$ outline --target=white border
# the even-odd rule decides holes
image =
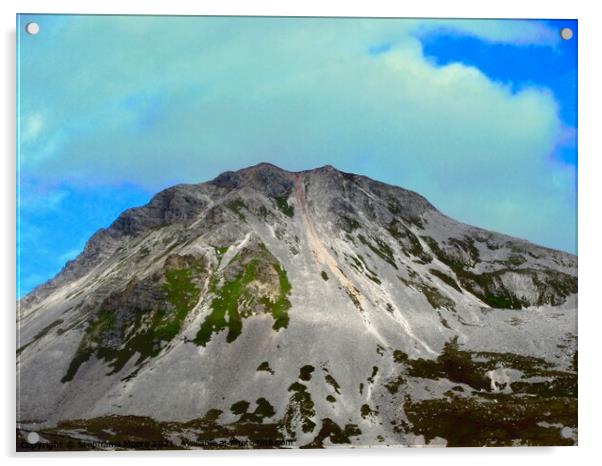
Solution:
[[[602,236],[600,216],[602,159],[600,117],[602,76],[600,62],[602,39],[602,17],[597,14],[596,2],[575,0],[555,1],[500,0],[496,2],[467,0],[441,1],[422,0],[413,2],[376,0],[363,1],[345,0],[217,0],[207,1],[175,0],[113,0],[81,1],[3,0],[0,5],[2,9],[2,110],[0,114],[3,146],[2,163],[2,240],[0,244],[2,315],[2,401],[4,405],[0,434],[3,455],[12,463],[28,464],[38,459],[49,464],[113,461],[123,458],[131,464],[159,464],[171,458],[186,462],[244,461],[248,464],[331,464],[334,460],[357,465],[377,460],[380,464],[418,463],[422,466],[447,464],[451,461],[469,465],[490,466],[509,463],[544,462],[548,465],[596,463],[602,421],[599,390],[601,383],[598,339],[602,332],[601,253]],[[28,13],[167,14],[325,16],[466,17],[527,18],[579,18],[579,318],[579,408],[579,447],[498,449],[367,449],[316,451],[192,452],[147,452],[83,454],[14,454],[15,398],[14,351],[15,253],[15,16],[17,12]]]

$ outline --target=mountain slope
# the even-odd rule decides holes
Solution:
[[[36,429],[49,437],[83,430],[94,438],[110,441],[140,438],[141,425],[152,425],[155,437],[172,445],[235,438],[316,447],[337,444],[515,444],[571,444],[576,441],[576,323],[577,257],[463,224],[446,217],[416,193],[326,167],[294,174],[267,163],[235,172],[227,172],[204,184],[175,186],[156,195],[147,206],[126,211],[109,227],[94,234],[79,257],[68,263],[59,275],[19,301],[18,420],[23,430]],[[462,433],[452,427],[460,415],[466,427]],[[113,424],[131,426],[116,432]],[[482,429],[484,416],[491,429]]]

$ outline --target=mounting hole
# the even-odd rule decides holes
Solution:
[[[27,442],[30,444],[35,444],[39,442],[40,438],[39,434],[35,432],[29,432],[27,436]]]
[[[560,35],[563,40],[568,40],[572,39],[573,35],[573,31],[571,28],[565,27],[566,28],[562,28],[560,32]]]
[[[39,33],[40,27],[38,23],[34,22],[31,22],[26,24],[25,28],[26,32],[30,35],[36,35]]]

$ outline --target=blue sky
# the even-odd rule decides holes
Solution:
[[[291,171],[329,165],[418,191],[448,215],[465,222],[531,240],[536,243],[576,253],[576,139],[577,25],[576,21],[404,20],[78,16],[26,15],[18,18],[18,116],[19,144],[18,291],[19,297],[57,273],[66,261],[76,256],[96,229],[108,226],[124,208],[145,204],[154,193],[173,184],[203,182],[225,170],[238,169],[267,160]],[[34,20],[41,25],[38,36],[26,36],[23,25]],[[561,41],[558,29],[569,25],[576,32],[572,41]]]

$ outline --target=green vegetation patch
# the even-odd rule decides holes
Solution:
[[[221,262],[222,259],[225,254],[229,248],[228,246],[224,246],[224,247],[214,247],[218,261],[219,262]]]
[[[146,360],[159,354],[163,347],[175,338],[188,314],[201,298],[199,284],[207,272],[205,260],[191,255],[182,256],[172,255],[166,259],[163,271],[141,281],[133,279],[124,290],[113,294],[101,304],[100,310],[93,321],[88,325],[77,351],[62,381],[67,382],[72,380],[82,364],[94,354],[99,358],[109,363],[113,373],[119,372],[133,356],[138,355],[136,362],[138,366]]]
[[[409,359],[405,353],[399,352],[398,362],[405,364],[407,376],[430,379],[434,380],[444,378],[454,382],[469,385],[475,390],[486,391],[491,391],[491,381],[486,372],[500,368],[513,369],[522,372],[522,379],[511,383],[510,387],[514,393],[518,393],[548,397],[577,397],[577,371],[562,371],[555,369],[552,364],[540,358],[509,353],[483,352],[472,352],[461,350],[456,337],[445,344],[442,352],[436,360],[426,359]],[[537,377],[536,381],[530,380]]]
[[[387,390],[388,390],[390,394],[394,395],[398,393],[399,389],[402,385],[406,384],[407,380],[402,376],[397,377],[387,381],[384,385]]]
[[[506,353],[481,351],[479,352],[472,352],[473,356],[481,361],[484,368],[490,369],[494,369],[497,365],[501,365],[521,371],[524,375],[528,377],[545,376],[551,374],[550,370],[555,366],[553,364],[541,358],[530,356],[525,356],[513,353]]]
[[[499,263],[508,266],[518,267],[528,261],[527,260],[523,255],[519,254],[511,254],[506,261],[496,260],[495,263]]]
[[[446,344],[441,355],[436,360],[412,359],[403,357],[407,375],[432,379],[445,378],[451,381],[468,385],[474,389],[470,398],[457,396],[455,392],[463,392],[462,387],[458,386],[445,393],[445,398],[415,401],[406,396],[404,410],[413,427],[405,426],[405,431],[424,435],[427,441],[437,437],[445,438],[450,446],[572,445],[574,440],[560,434],[563,427],[577,428],[577,371],[562,371],[554,369],[554,365],[540,358],[509,353],[461,351],[455,339]],[[491,387],[487,372],[502,367],[522,371],[522,379],[511,383],[512,393],[498,393],[489,391]]]
[[[272,418],[276,413],[274,407],[263,397],[256,400],[256,408],[254,412],[254,415],[262,420],[266,418]]]
[[[310,381],[313,373],[315,369],[314,366],[308,365],[304,365],[300,370],[299,379],[305,381]]]
[[[360,241],[367,246],[373,252],[379,257],[391,265],[396,269],[398,269],[397,265],[394,258],[394,253],[390,246],[384,241],[382,239],[371,236],[369,241],[364,235],[360,234],[359,233],[358,237]]]
[[[431,306],[436,309],[447,309],[455,311],[455,301],[448,297],[444,295],[435,287],[429,285],[423,284],[416,284],[424,295]]]
[[[365,271],[365,275],[371,280],[380,285],[381,283],[380,279],[378,277],[377,273],[373,270],[370,269],[366,262],[364,258],[361,254],[357,254],[357,259],[354,258],[355,261],[359,260],[361,264],[361,265]]]
[[[425,251],[417,236],[407,227],[397,220],[393,220],[387,227],[387,230],[393,238],[395,238],[401,247],[403,252],[409,257],[413,256],[418,258],[421,263],[429,263],[432,261],[432,257],[429,253]]]
[[[324,281],[328,281],[329,279],[328,275],[325,271],[321,271],[321,276]]]
[[[340,386],[337,382],[332,375],[331,375],[325,370],[326,373],[324,377],[325,377],[325,382],[332,387],[337,394],[340,394]]]
[[[256,370],[259,372],[260,371],[264,371],[269,373],[274,376],[274,372],[271,368],[268,361],[264,361],[258,366]]]
[[[294,215],[294,206],[288,204],[287,199],[286,197],[275,197],[276,204],[279,210],[285,215],[289,217],[293,217]]]
[[[267,418],[273,417],[276,413],[273,407],[265,398],[262,397],[256,400],[256,409],[252,412],[248,412],[250,405],[249,401],[242,400],[233,404],[231,407],[231,412],[236,415],[240,416],[238,422],[247,423],[262,423]]]
[[[356,270],[361,273],[363,270],[363,265],[359,258],[355,256],[350,256],[346,254],[345,255],[345,256],[351,259],[350,265]]]
[[[428,442],[438,436],[447,440],[447,445],[452,447],[501,446],[548,446],[573,445],[573,439],[562,437],[560,428],[557,424],[573,428],[577,427],[577,400],[570,398],[544,398],[516,397],[505,395],[499,395],[489,400],[453,396],[445,399],[437,399],[414,402],[408,399],[404,405],[404,410],[413,427],[412,432],[423,435]]]
[[[407,372],[408,376],[437,380],[435,379],[446,378],[454,382],[467,384],[478,390],[488,390],[491,384],[489,379],[486,375],[485,367],[473,361],[470,353],[465,351],[460,351],[457,338],[445,344],[442,352],[436,360],[424,359],[409,359],[405,362],[408,367]]]
[[[201,326],[195,338],[195,343],[201,346],[205,346],[210,340],[213,333],[218,333],[227,328],[228,330],[227,341],[232,342],[239,336],[242,330],[242,320],[239,310],[239,301],[246,287],[255,277],[257,262],[251,260],[245,267],[242,273],[234,279],[230,281],[226,281],[219,290],[215,289],[215,284],[213,283],[210,291],[217,293],[211,304],[212,312],[206,319]]]
[[[179,331],[184,320],[189,312],[196,304],[199,300],[200,296],[200,290],[192,281],[192,277],[193,273],[192,269],[177,269],[175,270],[166,270],[165,275],[166,282],[164,286],[167,301],[175,307],[175,313],[160,319],[155,329],[155,334],[160,340],[169,341],[175,337]]]
[[[248,410],[250,404],[248,401],[242,400],[238,402],[237,402],[232,405],[230,409],[232,413],[236,415],[240,415],[245,414]]]
[[[346,254],[347,258],[351,259],[350,266],[360,273],[364,273],[369,279],[380,285],[381,283],[376,272],[370,269],[366,262],[364,258],[361,254],[351,256]]]
[[[393,358],[396,363],[406,363],[409,359],[408,355],[404,352],[400,350],[395,350],[393,353]]]
[[[422,238],[441,262],[449,266],[455,274],[462,287],[493,308],[510,309],[519,309],[533,305],[555,305],[562,304],[566,297],[577,292],[578,284],[577,277],[553,270],[517,269],[511,261],[507,263],[508,268],[480,274],[473,273],[469,270],[480,260],[478,250],[474,245],[474,241],[468,237],[463,240],[453,238],[449,238],[450,247],[444,250],[440,248],[437,242],[432,237],[423,236]],[[539,295],[534,300],[529,301],[513,292],[503,284],[502,276],[510,272],[521,274],[530,278]]]
[[[361,431],[357,425],[353,424],[347,424],[343,429],[330,418],[322,419],[322,425],[318,434],[311,443],[302,448],[324,448],[324,440],[329,439],[332,444],[350,444],[351,442],[350,437],[358,436],[361,435]]]
[[[367,379],[367,381],[371,384],[373,384],[375,380],[375,378],[378,373],[379,369],[377,366],[373,366],[371,375]]]
[[[259,312],[269,312],[274,319],[273,330],[287,327],[289,320],[288,311],[291,306],[288,297],[292,288],[286,272],[273,256],[267,250],[263,244],[259,244],[243,249],[220,274],[222,281],[220,285],[218,276],[211,277],[210,292],[215,295],[211,303],[211,312],[202,324],[194,340],[199,346],[206,346],[213,335],[227,329],[228,333],[226,338],[227,342],[233,342],[240,334],[242,330],[243,319]],[[254,285],[255,281],[264,284],[273,293],[267,294],[258,294],[258,288]]]
[[[430,273],[435,276],[448,285],[460,292],[462,292],[462,290],[458,284],[453,278],[446,274],[436,269],[429,269]]]
[[[566,373],[560,373],[552,376],[549,380],[539,382],[527,381],[519,381],[511,383],[510,386],[513,392],[522,393],[544,397],[556,397],[569,396],[576,399],[578,395],[578,383],[576,374]]]
[[[374,410],[367,404],[363,404],[360,409],[360,413],[363,419],[367,419],[371,417],[374,417],[378,415],[378,411]]]
[[[272,303],[268,301],[265,303],[271,311],[275,321],[273,328],[277,330],[284,327],[285,329],[288,325],[289,320],[288,311],[291,308],[291,304],[287,297],[292,289],[292,287],[290,283],[285,269],[279,264],[275,263],[273,265],[278,274],[280,291],[278,297],[275,302]]]
[[[359,293],[357,289],[353,288],[355,289],[353,291],[347,288],[345,289],[346,293],[356,308],[361,312],[363,311],[363,308],[357,294]]]
[[[440,311],[437,311],[438,316],[440,320],[441,325],[446,328],[450,330],[452,330],[451,326],[450,326],[448,321],[442,315]],[[460,322],[465,325],[466,325],[463,319],[461,321],[459,317]]]
[[[155,449],[180,449],[193,448],[214,449],[243,449],[251,447],[247,440],[256,448],[279,448],[290,445],[290,439],[285,439],[280,430],[281,424],[265,422],[270,416],[269,404],[261,398],[257,402],[257,409],[259,420],[255,422],[248,419],[227,424],[217,422],[222,412],[216,409],[210,409],[205,416],[185,422],[159,422],[148,417],[134,416],[108,416],[89,419],[62,421],[55,427],[40,430],[39,433],[51,442],[39,445],[41,449],[56,450],[58,445],[65,450],[102,450],[108,443],[118,449],[129,449],[135,444]],[[96,442],[82,442],[79,436],[83,434],[99,440]],[[18,432],[18,444],[25,444],[26,433]],[[65,442],[70,438],[73,442]],[[223,439],[223,442],[215,439]]]
[[[305,385],[295,381],[287,390],[292,393],[283,421],[286,430],[291,436],[295,436],[294,422],[297,418],[301,423],[302,431],[306,433],[313,432],[316,426],[312,419],[316,414],[311,396]]]

